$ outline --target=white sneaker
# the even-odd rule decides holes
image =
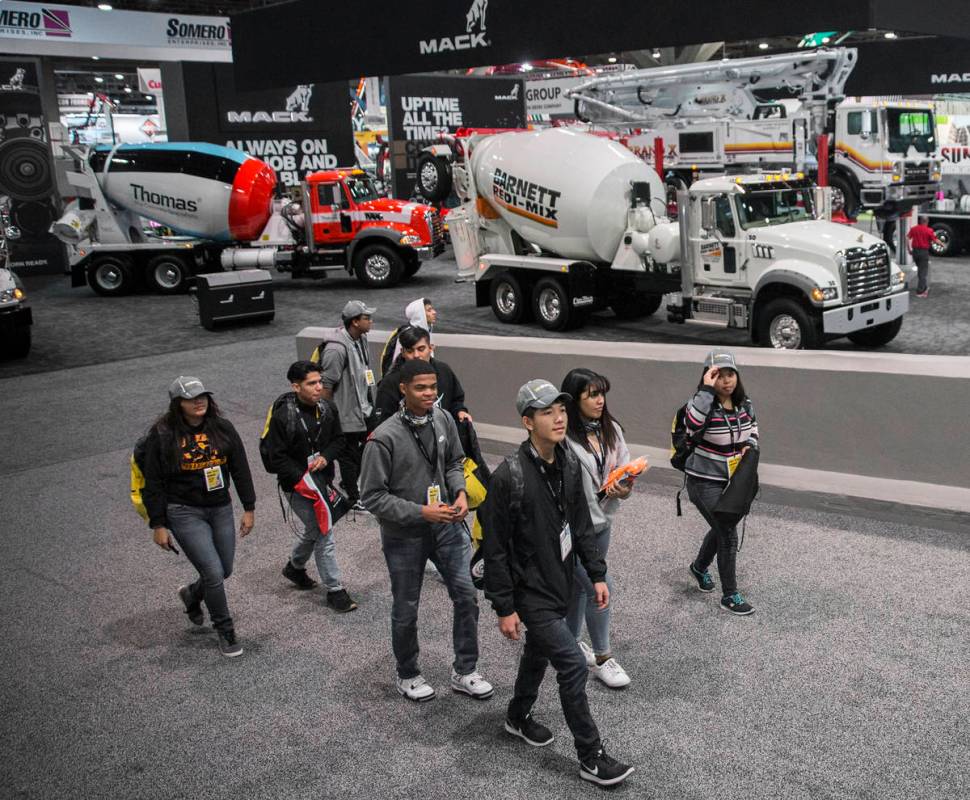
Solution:
[[[477,700],[485,700],[491,697],[494,692],[493,686],[488,682],[476,671],[466,675],[459,675],[453,670],[451,678],[451,687],[453,691],[466,694]]]
[[[578,643],[586,659],[587,665],[590,667],[596,667],[596,656],[591,647],[583,641],[579,640]]]
[[[590,672],[608,687],[614,689],[622,688],[628,686],[631,681],[630,677],[614,658],[610,658],[601,665],[594,665],[590,667]]]
[[[434,699],[435,695],[435,691],[433,687],[429,685],[421,675],[408,679],[397,679],[397,691],[408,699],[417,702],[425,702]]]

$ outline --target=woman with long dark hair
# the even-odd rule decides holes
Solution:
[[[245,537],[252,531],[254,523],[255,492],[244,446],[233,425],[222,416],[214,399],[198,378],[179,376],[169,387],[170,405],[151,428],[146,443],[144,500],[155,544],[177,554],[176,541],[199,574],[197,581],[179,588],[178,593],[190,621],[196,625],[203,625],[202,601],[206,606],[223,655],[233,658],[242,654],[226,599],[224,582],[232,573],[235,545],[234,521],[229,489],[231,482],[235,480],[237,494],[244,508],[238,535]]]
[[[632,490],[632,482],[611,488],[601,500],[598,492],[612,470],[629,462],[630,457],[621,426],[611,415],[606,402],[611,383],[606,377],[584,368],[570,370],[563,380],[561,390],[571,398],[567,402],[567,444],[581,463],[585,498],[588,504],[600,554],[605,559],[610,543],[612,522],[621,500],[629,496]],[[574,575],[574,584],[567,622],[585,655],[590,671],[609,688],[621,688],[630,684],[630,677],[612,656],[609,637],[611,613],[615,597],[613,581],[608,571],[606,579],[610,594],[610,601],[603,609],[596,605],[593,585],[583,566],[577,563]],[[590,637],[592,648],[580,639],[584,620]]]
[[[753,408],[742,383],[734,356],[729,352],[711,351],[704,362],[704,371],[696,392],[686,406],[685,419],[686,429],[694,445],[685,465],[687,494],[710,527],[689,570],[699,589],[704,592],[714,592],[715,584],[707,569],[716,557],[722,588],[721,608],[736,615],[749,615],[755,610],[737,589],[736,566],[738,539],[736,527],[719,519],[715,513],[717,503],[741,459],[748,450],[759,448],[759,431]]]

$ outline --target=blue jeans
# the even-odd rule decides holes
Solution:
[[[331,529],[327,535],[322,535],[317,522],[312,501],[292,491],[289,496],[289,505],[303,525],[303,530],[297,532],[297,542],[292,551],[290,561],[295,568],[303,570],[312,553],[314,557],[321,581],[328,592],[336,591],[342,589],[341,576],[335,553],[335,528]]]
[[[593,650],[598,655],[610,654],[610,642],[609,633],[611,614],[614,596],[614,588],[612,578],[609,571],[605,579],[610,593],[610,601],[606,608],[601,609],[595,603],[595,591],[591,580],[578,558],[575,567],[573,592],[566,619],[570,629],[576,639],[580,637],[584,620],[588,629]],[[596,543],[600,553],[605,560],[608,551],[611,535],[611,526],[596,534]]]
[[[194,602],[205,601],[214,629],[224,632],[234,629],[229,611],[223,582],[232,574],[235,546],[235,528],[231,503],[218,506],[210,507],[171,504],[166,507],[169,528],[187,558],[199,573],[200,578],[190,585],[189,589]]]
[[[520,722],[529,714],[538,697],[538,692],[547,667],[551,664],[557,675],[560,699],[566,721],[573,735],[578,756],[582,760],[594,756],[601,746],[600,734],[590,712],[586,691],[588,668],[585,657],[564,618],[548,622],[527,624],[525,644],[520,661],[512,699],[508,708],[508,718],[513,722]]]
[[[444,579],[453,607],[453,643],[455,658],[452,666],[460,676],[475,672],[479,652],[478,641],[478,609],[477,593],[472,583],[469,566],[471,558],[470,539],[463,524],[444,525],[440,530],[415,537],[395,537],[381,534],[382,547],[389,571],[393,601],[391,614],[392,644],[399,679],[410,679],[420,674],[418,663],[419,650],[417,632],[418,609],[426,562],[430,558]]]

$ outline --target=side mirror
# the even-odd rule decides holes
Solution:
[[[715,216],[715,198],[710,196],[702,198],[701,205],[701,228],[706,231],[712,230],[716,227]]]

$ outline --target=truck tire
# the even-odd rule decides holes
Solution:
[[[94,258],[87,269],[88,283],[95,292],[106,297],[118,296],[128,293],[133,286],[134,280],[131,262],[126,256],[105,254]]]
[[[431,202],[436,202],[445,200],[451,192],[452,186],[452,177],[450,169],[445,159],[430,153],[424,153],[419,158],[417,165],[417,189],[424,198]]]
[[[508,324],[519,324],[529,321],[532,315],[527,293],[520,279],[515,275],[509,272],[504,272],[493,279],[490,286],[491,305],[494,315],[502,322]]]
[[[795,299],[788,297],[780,297],[768,302],[764,308],[757,316],[759,329],[758,335],[760,345],[777,349],[815,349],[819,344],[821,337],[818,324],[804,307]]]
[[[663,299],[663,295],[643,292],[636,292],[618,296],[609,303],[617,318],[624,320],[636,319],[652,315],[659,309]]]
[[[855,191],[851,183],[846,179],[839,175],[834,175],[829,178],[829,185],[832,189],[832,205],[833,209],[839,208],[839,198],[841,198],[841,207],[846,217],[854,219],[857,215],[859,211],[859,200]]]
[[[154,257],[148,261],[146,268],[146,275],[149,285],[155,292],[165,295],[182,293],[187,290],[190,274],[190,266],[182,256],[171,254],[163,254]]]
[[[571,302],[571,298],[564,284],[556,278],[550,277],[543,277],[535,284],[532,294],[532,301],[533,311],[537,322],[544,328],[551,331],[561,331],[580,326],[586,319],[585,315],[573,308]]]
[[[898,318],[883,324],[848,334],[847,338],[853,343],[862,347],[871,348],[881,347],[889,343],[898,335],[903,323],[903,317]]]
[[[932,228],[939,240],[939,244],[935,242],[930,242],[931,251],[934,256],[945,257],[956,256],[962,249],[963,244],[956,230],[950,225],[946,223],[938,222],[932,225]]]
[[[414,276],[420,269],[423,263],[416,257],[406,262],[403,271],[403,278],[408,279]]]
[[[404,263],[400,253],[391,247],[380,243],[362,246],[355,254],[354,272],[359,281],[369,288],[384,288],[397,285],[400,281],[404,272]]]
[[[7,339],[0,350],[0,356],[6,359],[19,359],[27,356],[29,352],[31,344],[31,327],[22,327],[15,330]]]

